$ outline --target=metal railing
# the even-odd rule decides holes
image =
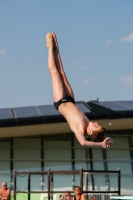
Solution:
[[[31,172],[20,172],[14,171],[14,200],[16,200],[16,194],[19,193],[27,193],[28,195],[28,200],[30,200],[30,193],[47,193],[48,195],[48,200],[50,200],[51,197],[50,196],[51,193],[64,193],[67,191],[56,191],[51,190],[51,176],[55,175],[56,174],[60,175],[69,174],[74,175],[79,174],[80,179],[80,183],[81,191],[82,193],[91,194],[91,193],[96,194],[116,194],[121,195],[121,173],[120,169],[119,169],[115,171],[111,170],[113,171],[94,170],[83,170],[83,168],[80,168],[80,170],[63,170],[55,171],[48,169],[47,171]],[[117,174],[118,178],[117,182],[118,188],[118,190],[113,191],[107,190],[103,191],[87,190],[88,186],[88,175],[91,174],[106,174],[104,175],[111,174]],[[41,175],[39,174],[43,175],[47,175],[47,181],[48,187],[47,191],[32,191],[31,188],[31,175]],[[17,191],[17,175],[21,175],[19,174],[27,174],[28,176],[28,187],[27,191]],[[83,190],[83,178],[84,172],[86,175],[85,182],[85,186],[86,190]],[[72,191],[68,191],[72,193],[73,193],[73,189]]]

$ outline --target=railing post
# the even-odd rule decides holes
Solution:
[[[30,188],[31,190],[30,185],[30,175],[31,175],[29,170],[28,177],[28,200],[30,200]]]
[[[118,190],[120,196],[121,194],[121,171],[118,167]]]
[[[80,181],[81,193],[83,192],[83,168],[80,168]]]
[[[88,190],[88,173],[89,172],[85,173],[85,186],[87,192]],[[88,198],[88,192],[86,196],[87,196],[87,200]]]
[[[14,200],[16,200],[16,170],[14,170]]]
[[[50,169],[48,169],[47,174],[48,178],[47,176],[48,184],[48,200],[50,200]]]
[[[72,174],[72,187],[74,190],[75,182],[75,176],[76,175]]]

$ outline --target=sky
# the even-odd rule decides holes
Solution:
[[[47,66],[46,34],[52,31],[56,33],[58,39],[60,52],[65,72],[70,83],[73,89],[76,101],[84,101],[86,102],[99,99],[99,101],[114,101],[133,100],[133,0],[127,0],[66,0],[0,0],[0,108],[9,108],[33,106],[44,105],[52,105],[53,101],[51,79]]]

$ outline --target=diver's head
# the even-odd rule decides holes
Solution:
[[[90,122],[89,123],[89,124],[87,128],[87,133],[90,137],[91,141],[98,142],[102,142],[105,138],[105,128],[104,128],[96,122],[92,121]]]

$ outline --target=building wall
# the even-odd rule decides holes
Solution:
[[[117,131],[107,132],[107,136],[109,135],[114,139],[115,143],[114,147],[110,149],[94,148],[82,147],[78,142],[73,133],[69,133],[64,135],[51,135],[31,137],[22,137],[6,139],[0,139],[0,182],[5,181],[7,182],[9,187],[13,190],[13,173],[15,169],[18,172],[36,171],[51,170],[79,170],[81,167],[86,170],[117,170],[119,167],[121,170],[121,188],[122,194],[133,194],[133,165],[132,161],[133,157],[133,147],[132,143],[133,139],[133,130],[129,130],[123,131]],[[117,183],[118,178],[116,174],[106,175],[100,174],[92,176],[90,174],[88,177],[88,190],[109,190],[114,191],[118,190]],[[73,185],[80,185],[79,179],[79,175],[54,175],[53,179],[54,181],[54,186],[53,186],[55,190],[72,190]],[[31,175],[31,190],[47,190],[47,175]],[[28,178],[26,174],[17,176],[17,189],[22,191],[27,190],[28,182]]]

